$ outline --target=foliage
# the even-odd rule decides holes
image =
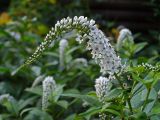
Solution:
[[[112,41],[117,53],[122,58],[122,64],[126,66],[121,74],[110,80],[111,85],[109,90],[106,92],[105,102],[99,101],[94,87],[96,78],[101,77],[100,69],[91,58],[90,52],[86,51],[85,46],[77,44],[74,39],[75,33],[67,34],[68,45],[64,51],[64,62],[63,67],[60,65],[59,44],[57,43],[50,45],[50,49],[44,52],[41,58],[33,64],[28,67],[22,69],[12,77],[11,73],[14,72],[34,51],[36,46],[43,41],[44,36],[49,28],[47,24],[52,25],[54,24],[56,20],[64,16],[55,15],[51,16],[49,12],[40,14],[40,12],[46,9],[57,9],[57,7],[53,8],[52,7],[57,4],[59,5],[58,1],[50,0],[45,5],[41,0],[36,4],[44,6],[40,8],[33,10],[30,16],[25,16],[30,9],[27,9],[27,5],[34,7],[36,7],[34,1],[32,5],[25,0],[22,2],[17,1],[11,4],[14,6],[20,4],[18,7],[11,7],[10,12],[11,16],[1,25],[0,32],[0,95],[0,120],[86,120],[99,119],[99,114],[101,115],[105,114],[107,118],[105,119],[122,120],[160,120],[160,96],[159,98],[160,90],[160,72],[157,66],[159,66],[159,49],[158,44],[156,47],[146,43],[147,42],[135,43],[134,40],[134,36],[123,39],[120,49],[117,49],[117,44]],[[46,110],[42,110],[41,106],[43,93],[42,81],[48,76],[53,76],[57,85],[56,88],[49,97],[49,105]],[[51,18],[44,22],[43,16],[49,16],[46,14],[49,14]],[[25,17],[13,17],[13,15],[17,15],[19,14]],[[149,63],[152,67],[146,67],[144,63]],[[23,5],[24,11],[17,12]],[[74,4],[72,3],[69,5],[74,8]],[[153,54],[152,54],[147,51],[153,51]],[[153,67],[158,69],[149,69]],[[33,16],[37,16],[36,20]],[[47,7],[48,4],[52,6]],[[76,4],[78,6],[78,0]],[[20,13],[25,12],[27,13]]]
[[[160,8],[159,1],[157,0],[150,0],[150,4],[152,7],[154,11],[154,15],[158,17],[160,16]]]

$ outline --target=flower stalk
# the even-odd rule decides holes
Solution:
[[[151,92],[151,91],[150,87],[148,90],[147,88],[147,93],[145,101],[142,108],[142,112],[144,110],[147,104],[150,92]]]

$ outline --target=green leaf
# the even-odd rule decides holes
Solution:
[[[25,91],[32,93],[37,95],[42,96],[42,87],[40,86],[36,86],[33,88],[26,88]]]
[[[58,100],[57,104],[62,107],[66,109],[68,108],[69,104],[67,101],[63,100],[59,101]]]
[[[142,99],[141,101],[142,91],[147,89],[145,87],[142,83],[138,83],[133,90],[132,96],[133,95],[131,99],[131,104],[133,108],[138,108],[142,106],[144,102]]]
[[[132,74],[133,79],[139,82],[143,82],[141,83],[145,84],[145,80],[141,79],[137,74],[133,73]]]
[[[0,115],[0,120],[9,120],[10,116],[11,117],[13,116],[11,114],[3,113],[1,114]]]
[[[135,50],[134,54],[142,50],[147,44],[147,42],[142,42],[135,45]]]
[[[3,101],[2,105],[6,107],[8,111],[12,113],[13,115],[18,116],[19,110],[18,109],[19,105],[18,107],[18,102],[14,99],[10,100],[6,99],[7,100]]]
[[[156,73],[158,74],[155,74],[154,79],[154,81],[152,85],[153,87],[160,79],[160,73]]]
[[[1,67],[0,65],[0,73],[9,73],[10,71],[10,69],[5,67]]]
[[[72,48],[66,52],[66,55],[69,55],[73,52],[80,48],[80,46],[77,46]]]
[[[111,103],[104,103],[106,104],[102,106],[102,111],[103,111],[107,108],[111,106]]]
[[[63,87],[66,85],[57,85],[56,90],[55,88],[55,92],[54,90],[53,92],[50,99],[52,102],[57,102],[59,98],[63,92]]]
[[[106,99],[107,101],[110,100],[114,99],[121,95],[123,92],[123,90],[121,89],[115,89],[117,88],[114,89],[110,91],[106,94]]]
[[[20,113],[21,118],[23,114],[36,108],[34,107],[29,108],[23,109]]]
[[[65,120],[74,120],[74,119],[76,116],[76,114],[72,114],[68,116]]]
[[[154,115],[160,114],[160,103],[158,102],[159,103],[155,104],[150,114],[151,116]]]
[[[138,108],[142,107],[143,104],[144,106],[144,102],[146,99],[147,89],[145,88],[146,89],[142,89],[138,92],[136,92],[136,93],[131,99],[131,103],[133,108]],[[151,110],[156,100],[157,94],[156,96],[156,91],[153,89],[152,89],[149,95],[149,96],[146,107],[145,107],[144,111],[147,113]],[[140,87],[140,84],[138,84],[137,87],[137,89],[139,85]]]
[[[84,117],[78,115],[77,114],[73,120],[85,120]]]
[[[131,115],[131,118],[134,118],[136,120],[147,120],[147,116],[146,113],[140,111],[135,114]]]
[[[52,117],[52,116],[45,112],[40,110],[41,109],[35,108],[33,109],[28,113],[30,114],[26,114],[28,115],[23,119],[26,120],[53,120]]]
[[[146,107],[145,106],[144,112],[149,113],[152,109],[157,99],[157,93],[154,88],[152,88],[150,93],[149,96]],[[143,91],[142,92],[141,100],[146,100],[143,98],[147,98],[145,96],[147,95],[145,95],[147,91],[145,90]]]
[[[150,119],[151,120],[160,120],[160,116],[158,115],[153,115],[155,116],[151,116]]]
[[[145,80],[140,78],[139,76],[134,73],[132,73],[132,75],[133,79],[144,84],[147,88],[150,88],[151,84],[152,86],[153,81],[152,77],[151,79],[145,79]]]
[[[92,96],[87,95],[73,94],[63,94],[60,96],[71,97],[78,98],[87,102],[89,103],[87,104],[90,104],[92,106],[99,106],[100,104],[100,103],[97,98],[96,98]]]
[[[28,105],[33,104],[33,100],[34,102],[37,98],[37,95],[36,97],[32,97],[25,100],[21,100],[18,102],[19,106],[18,110],[19,109],[20,110],[27,106]]]
[[[119,116],[121,116],[121,114],[117,111],[113,109],[106,109],[102,112],[106,112]]]
[[[92,107],[90,108],[85,112],[79,114],[79,115],[84,117],[85,118],[87,119],[85,120],[90,120],[91,116],[95,114],[98,114],[100,111],[101,113],[101,111],[100,107]]]
[[[137,85],[133,88],[132,92],[132,96],[134,96],[134,95],[139,93],[140,92],[145,89],[145,86],[141,83],[140,83],[136,84]]]
[[[54,52],[44,52],[44,55],[51,56],[58,58],[59,56],[60,55]]]
[[[80,94],[80,92],[76,89],[68,89],[64,91],[65,94],[69,94],[67,93],[74,94]]]

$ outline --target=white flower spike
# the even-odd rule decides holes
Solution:
[[[122,29],[119,33],[119,35],[117,41],[117,51],[119,51],[122,46],[123,42],[124,42],[124,40],[128,38],[133,40],[133,38],[132,34],[130,30],[126,28]]]
[[[96,79],[95,83],[95,87],[97,96],[98,97],[100,101],[104,103],[105,101],[104,102],[106,95],[106,94],[110,89],[110,80],[107,78],[100,76],[100,77]]]
[[[42,104],[42,110],[46,110],[49,105],[49,97],[56,88],[56,84],[54,79],[53,78],[53,77],[48,76],[48,78],[47,76],[43,82],[43,89]]]
[[[68,41],[66,39],[62,39],[59,44],[59,54],[60,68],[63,69],[64,68],[65,54],[65,50],[68,46]]]

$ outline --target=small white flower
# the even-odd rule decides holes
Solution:
[[[42,104],[42,108],[43,110],[47,109],[47,108],[49,105],[49,97],[56,88],[56,84],[54,79],[53,78],[53,77],[48,76],[48,78],[47,76],[43,82],[43,89]]]
[[[69,17],[67,17],[68,23],[69,26],[72,22],[72,19]]]
[[[77,21],[78,19],[78,17],[76,15],[74,18],[74,21]]]
[[[95,22],[92,18],[90,21],[90,26],[92,26],[96,23]]]
[[[84,22],[84,16],[80,16],[79,18],[79,22],[82,23]]]

